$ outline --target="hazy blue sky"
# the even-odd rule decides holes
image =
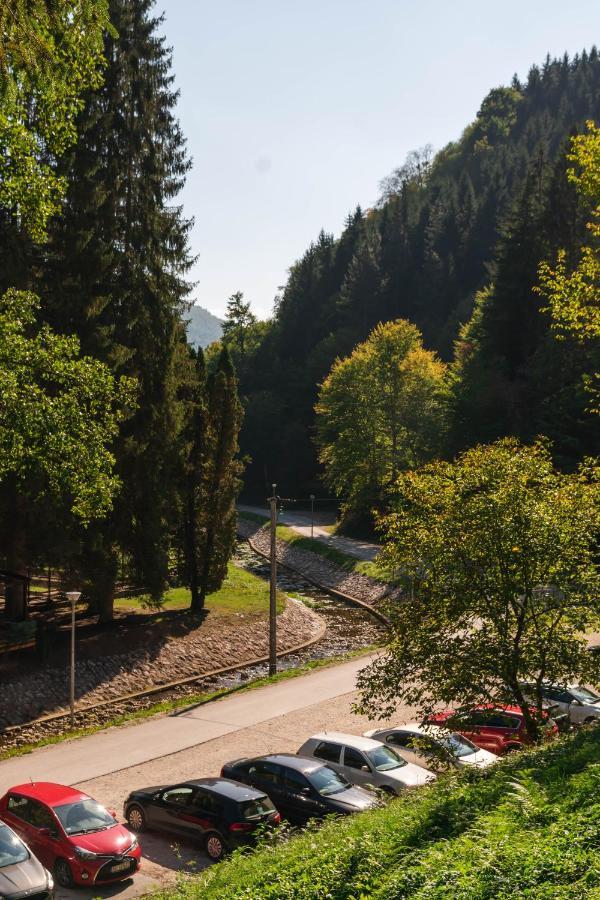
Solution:
[[[490,88],[510,82],[513,72],[524,78],[532,62],[542,62],[546,55],[572,54],[600,40],[600,2],[596,0],[505,0],[493,3],[486,0],[267,0],[158,0],[157,10],[165,10],[164,32],[173,48],[176,82],[181,91],[179,115],[194,163],[182,198],[186,214],[195,218],[192,245],[199,258],[193,273],[197,302],[222,315],[229,294],[241,289],[261,317],[269,314],[278,285],[285,283],[286,271],[322,228],[339,235],[346,214],[359,203],[368,208],[377,198],[379,180],[402,162],[408,151],[429,142],[437,149],[461,134]]]

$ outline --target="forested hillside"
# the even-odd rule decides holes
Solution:
[[[268,327],[247,336],[245,353],[236,359],[247,413],[241,449],[252,457],[246,489],[260,495],[275,480],[287,496],[312,490],[322,494],[315,444],[314,408],[319,386],[336,358],[347,355],[379,322],[406,317],[423,332],[424,345],[451,364],[452,398],[446,453],[509,433],[527,440],[541,432],[553,439],[558,461],[568,466],[595,447],[597,420],[587,414],[581,373],[590,370],[591,349],[554,341],[541,297],[533,291],[539,263],[563,246],[573,258],[582,242],[589,211],[565,178],[565,154],[570,136],[589,119],[600,119],[600,61],[597,49],[532,67],[526,80],[491,90],[460,138],[434,155],[428,147],[409,155],[407,162],[382,182],[382,196],[375,209],[353,211],[339,240],[323,231],[293,266]]]

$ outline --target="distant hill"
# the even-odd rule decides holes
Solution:
[[[205,348],[210,344],[220,339],[222,331],[222,321],[217,317],[200,305],[194,304],[189,311],[184,317],[188,321],[187,332],[188,341],[192,346]]]

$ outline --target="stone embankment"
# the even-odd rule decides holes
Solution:
[[[289,567],[327,590],[333,590],[346,596],[375,607],[384,599],[389,600],[400,594],[398,590],[361,573],[346,571],[324,557],[312,552],[299,549],[278,537],[276,550],[278,562]],[[266,555],[270,554],[270,531],[259,524],[239,516],[238,521],[238,534],[248,540],[254,549]]]
[[[225,628],[216,616],[214,620],[209,615],[203,623],[186,634],[175,638],[164,637],[149,644],[146,648],[78,661],[76,669],[77,705],[87,705],[109,700],[179,679],[204,674],[223,667],[236,666],[268,654],[268,632],[264,619],[243,622],[243,618]],[[64,709],[68,691],[68,671],[66,667],[46,668],[17,681],[0,684],[0,728],[29,721],[43,714],[48,714]],[[311,640],[322,631],[322,621],[318,614],[298,601],[288,600],[285,610],[278,616],[278,648],[280,652]]]

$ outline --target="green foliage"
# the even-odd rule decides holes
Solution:
[[[535,738],[538,729],[524,702],[519,681],[587,681],[598,675],[598,662],[588,651],[584,633],[600,625],[600,574],[595,553],[600,516],[600,492],[597,470],[585,468],[575,474],[559,474],[553,469],[549,451],[542,443],[527,448],[510,439],[469,450],[452,463],[434,462],[399,477],[394,511],[380,523],[385,536],[384,557],[389,565],[402,573],[407,595],[388,610],[394,631],[386,653],[358,676],[362,710],[392,713],[398,698],[416,706],[426,715],[440,703],[468,704],[497,700],[522,704],[529,732]],[[541,712],[541,693],[533,705]]]
[[[377,504],[377,498],[385,496],[401,470],[422,463],[442,447],[445,424],[445,366],[430,352],[423,349],[419,330],[409,322],[398,320],[375,328],[367,340],[358,346],[349,357],[337,361],[321,386],[317,406],[317,437],[327,485],[346,498],[351,509],[367,511]]]
[[[222,330],[223,343],[234,346],[241,359],[245,354],[247,333],[256,322],[256,318],[251,311],[251,304],[243,301],[243,292],[236,292],[228,299],[227,310]]]
[[[8,0],[0,10],[0,187],[0,205],[12,211],[35,240],[43,239],[48,218],[58,211],[66,183],[55,171],[55,160],[76,140],[76,118],[82,107],[85,91],[100,84],[100,65],[103,61],[103,31],[109,27],[107,0]]]
[[[134,383],[128,378],[115,379],[106,366],[97,360],[80,356],[78,338],[58,335],[47,326],[36,323],[40,301],[31,294],[10,290],[0,300],[0,382],[2,389],[0,400],[0,482],[11,480],[17,491],[34,502],[47,494],[55,504],[67,507],[83,523],[102,517],[110,510],[120,480],[115,476],[112,447],[122,421],[134,404]]]
[[[557,898],[593,898],[600,894],[600,868],[598,861],[600,807],[597,800],[600,745],[596,728],[541,750],[515,755],[490,768],[441,779],[430,787],[418,789],[390,802],[384,809],[334,820],[278,843],[267,843],[254,854],[235,853],[230,859],[153,896],[159,898],[218,900],[381,900],[490,900],[501,897]]]

